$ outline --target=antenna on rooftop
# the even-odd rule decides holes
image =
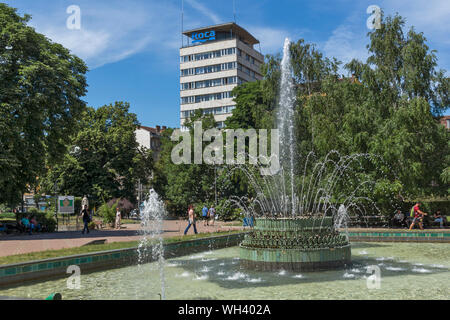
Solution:
[[[233,11],[234,19],[234,23],[236,23],[236,4],[235,0],[233,0]]]
[[[182,48],[184,45],[184,40],[183,36],[184,28],[184,0],[181,0],[181,32]]]

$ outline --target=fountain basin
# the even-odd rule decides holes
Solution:
[[[316,271],[343,268],[351,263],[351,248],[346,236],[342,235],[334,228],[332,217],[301,217],[280,219],[266,218],[256,218],[255,227],[252,232],[245,236],[244,240],[240,245],[240,258],[242,267],[262,271],[274,271],[278,270],[297,271]]]

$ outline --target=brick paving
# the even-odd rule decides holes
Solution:
[[[140,224],[125,224],[120,230],[108,229],[98,230],[92,231],[88,234],[82,235],[81,231],[68,231],[52,233],[36,233],[32,235],[25,234],[17,235],[0,235],[0,256],[6,256],[51,250],[55,250],[69,248],[84,246],[93,241],[105,239],[107,243],[134,241],[142,239],[142,235],[139,234]],[[179,220],[171,220],[163,222],[163,237],[170,237],[182,235],[187,225],[187,221]],[[200,220],[197,224],[197,229],[199,233],[208,233],[241,229],[240,227],[234,227],[229,224],[221,222],[216,222],[214,226],[204,226]],[[191,227],[187,235],[194,234],[193,227]]]
[[[0,235],[0,256],[5,256],[50,250],[54,250],[84,246],[89,243],[96,240],[104,240],[108,243],[134,241],[139,240],[143,237],[139,234],[140,224],[128,224],[122,226],[121,230],[107,229],[92,231],[87,235],[82,235],[80,231],[68,231],[46,234],[48,233],[38,233],[31,235],[26,234],[16,235]],[[166,220],[163,224],[164,233],[162,237],[170,237],[182,235],[187,225],[187,221],[179,220]],[[242,227],[231,226],[230,223],[216,222],[214,226],[204,226],[203,221],[197,222],[197,229],[199,233],[209,233],[221,231],[239,230]],[[409,232],[405,229],[386,229],[378,228],[374,229],[356,228],[349,228],[349,232],[391,232],[396,231]],[[444,231],[441,229],[426,229],[425,231]],[[193,226],[187,234],[194,234]],[[448,229],[443,232],[450,232]]]

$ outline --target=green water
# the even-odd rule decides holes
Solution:
[[[450,244],[428,243],[352,243],[353,265],[345,270],[297,274],[288,272],[257,272],[241,269],[239,265],[239,251],[237,247],[219,250],[168,260],[165,269],[166,295],[167,299],[238,299],[242,300],[271,299],[398,299],[406,300],[415,299],[450,299]],[[109,300],[114,299],[159,299],[160,288],[159,271],[156,263],[139,266],[135,266],[81,275],[81,290],[71,290],[67,288],[67,278],[0,291],[0,296],[9,296],[31,298],[44,298],[52,292],[60,292],[65,300],[72,299],[88,300],[93,299]],[[381,274],[380,289],[368,289],[366,268],[373,265],[379,266]]]

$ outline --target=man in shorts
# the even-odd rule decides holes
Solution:
[[[411,225],[409,229],[411,232],[417,221],[419,224],[419,226],[422,231],[423,229],[423,216],[427,215],[427,213],[422,212],[419,207],[420,207],[420,203],[418,201],[414,207],[413,206],[414,213],[414,217]]]
[[[202,209],[202,215],[204,222],[204,226],[209,226],[209,213],[208,209],[206,205],[204,205],[204,207]]]

